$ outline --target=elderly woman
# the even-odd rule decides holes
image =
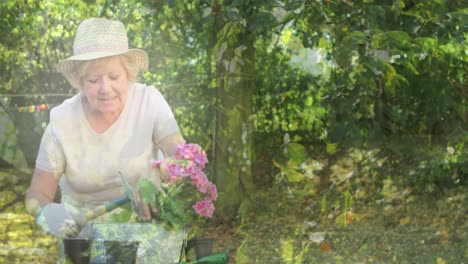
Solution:
[[[120,173],[124,175],[130,184],[135,183],[139,178],[148,176],[151,160],[156,158],[157,152],[161,150],[165,157],[171,156],[175,146],[183,141],[177,123],[171,110],[161,93],[153,87],[136,82],[136,78],[140,70],[146,70],[148,66],[148,56],[143,50],[129,49],[126,31],[122,22],[96,18],[91,18],[83,21],[78,27],[74,44],[74,55],[60,62],[57,67],[72,85],[78,89],[78,93],[51,110],[49,123],[42,138],[32,181],[26,196],[26,205],[29,212],[38,218],[38,223],[48,232],[59,237],[89,237],[90,223],[82,216],[90,209],[126,195],[121,182]],[[54,203],[54,198],[59,185],[61,192],[61,203]]]

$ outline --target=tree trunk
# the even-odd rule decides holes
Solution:
[[[251,168],[252,162],[252,136],[249,118],[251,111],[249,104],[241,104],[251,100],[249,88],[245,86],[245,89],[233,89],[228,93],[224,92],[222,88],[218,88],[220,102],[218,110],[217,131],[215,145],[216,150],[215,165],[215,181],[220,193],[220,198],[219,203],[221,206],[218,211],[220,215],[226,216],[229,218],[236,216],[237,210],[244,197],[252,186],[252,172]],[[235,105],[226,106],[222,104],[225,100],[235,99]],[[235,91],[239,92],[235,95],[231,95]]]
[[[214,181],[218,187],[219,193],[219,199],[217,203],[217,215],[222,218],[228,219],[232,219],[237,216],[239,207],[245,198],[252,194],[253,184],[252,176],[253,140],[253,134],[251,121],[251,117],[253,110],[253,78],[245,77],[237,80],[238,76],[254,76],[254,66],[251,62],[254,55],[253,41],[245,42],[241,43],[248,48],[242,54],[244,65],[238,64],[237,67],[242,67],[236,73],[236,75],[230,77],[230,72],[221,62],[217,66],[217,76],[218,80],[217,95],[217,105],[216,109],[217,113],[215,140],[215,155],[214,159],[215,177]]]

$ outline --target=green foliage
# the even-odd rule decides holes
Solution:
[[[138,182],[138,187],[141,193],[142,201],[148,204],[152,211],[151,214],[154,220],[169,227],[174,228],[177,230],[181,230],[185,225],[189,223],[193,214],[192,209],[187,205],[191,205],[194,201],[194,197],[190,196],[194,194],[194,188],[187,188],[187,186],[193,184],[182,184],[170,186],[163,191],[157,189],[153,182],[147,179],[140,179]]]
[[[420,192],[436,192],[438,193],[443,190],[454,186],[466,184],[468,177],[468,156],[466,148],[467,140],[457,141],[448,142],[446,147],[441,146],[420,147],[411,152],[418,158],[412,158],[417,165],[410,169],[408,177],[408,182],[411,183],[415,191]]]
[[[333,2],[304,6],[313,13],[305,12],[296,22],[299,26],[301,21],[315,22],[316,29],[301,34],[306,44],[313,45],[324,45],[315,37],[325,35],[331,45],[325,44],[329,51],[330,59],[336,63],[331,78],[325,83],[329,88],[328,93],[332,104],[336,106],[330,113],[328,121],[330,139],[342,141],[361,139],[367,140],[384,135],[409,135],[442,134],[450,132],[447,128],[466,129],[466,115],[466,92],[452,88],[465,85],[464,73],[467,69],[463,31],[466,27],[460,14],[462,6],[460,2],[426,2],[411,6],[405,2],[392,5],[378,4],[373,1],[344,5]],[[312,14],[320,9],[323,14],[316,17]]]
[[[44,129],[42,123],[47,121],[47,117],[39,114],[35,115],[16,112],[18,107],[41,103],[56,104],[73,91],[73,90],[55,70],[55,65],[59,60],[69,56],[77,21],[81,21],[83,17],[89,16],[95,10],[81,1],[18,1],[14,0],[0,6],[2,30],[5,34],[0,40],[0,69],[2,73],[0,77],[0,94],[9,94],[14,96],[3,98],[0,108],[0,115],[8,115],[17,130],[18,145],[26,159],[27,167],[21,169],[28,169],[34,165],[40,138]],[[63,94],[66,96],[29,96],[32,94]]]
[[[126,204],[121,207],[122,210],[119,212],[113,212],[111,216],[112,222],[121,223],[127,223],[131,221],[134,217],[134,213],[132,209],[130,204]]]
[[[140,179],[142,180],[138,181],[138,187],[141,192],[142,200],[145,203],[152,203],[154,200],[155,199],[154,194],[158,193],[159,192],[152,182],[150,180],[146,179]]]
[[[323,138],[324,130],[324,126],[323,119],[327,112],[326,108],[322,106],[321,99],[323,96],[323,91],[318,84],[318,78],[294,68],[289,63],[290,57],[289,53],[279,48],[274,48],[270,51],[262,47],[267,47],[266,43],[258,43],[258,48],[257,53],[261,62],[257,66],[258,77],[256,81],[256,89],[254,97],[254,109],[253,124],[257,132],[279,133],[277,132],[301,132],[306,139],[311,140],[315,138]]]
[[[289,160],[296,162],[301,162],[305,160],[306,158],[306,152],[305,147],[297,143],[290,143],[286,144],[286,147],[289,158]]]
[[[308,195],[310,195],[311,186],[310,175],[306,177],[306,170],[302,166],[307,157],[306,151],[305,147],[297,143],[290,142],[282,145],[282,157],[280,162],[273,160],[273,165],[278,171],[275,177],[274,189],[278,192],[286,192],[289,196],[294,195],[298,199],[302,199]],[[294,190],[294,193],[291,193],[291,186]]]
[[[411,191],[415,193],[428,194],[426,193],[439,194],[448,189],[466,185],[468,178],[467,156],[466,151],[467,140],[466,136],[455,137],[433,144],[428,144],[425,138],[415,140],[413,137],[405,138],[395,138],[389,139],[382,145],[378,145],[372,146],[379,150],[370,155],[364,155],[359,163],[360,169],[358,173],[368,175],[368,181],[372,182],[372,188],[389,191],[396,186],[401,186],[410,187]],[[389,187],[389,181],[393,187]]]
[[[327,202],[326,196],[324,194],[321,199],[320,210],[322,213],[328,211]]]

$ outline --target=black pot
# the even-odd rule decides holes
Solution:
[[[198,237],[190,239],[187,242],[187,250],[194,249],[196,254],[196,258],[199,259],[203,257],[208,256],[212,254],[213,242],[213,238],[207,237]]]
[[[139,241],[104,241],[105,255],[106,259],[106,263],[121,264],[132,264],[136,263],[138,246],[139,246]]]
[[[70,262],[74,264],[88,264],[90,261],[90,246],[92,242],[92,240],[84,239],[64,239],[63,242],[64,246],[65,258]]]

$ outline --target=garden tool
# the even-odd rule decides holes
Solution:
[[[187,262],[181,262],[178,264],[226,264],[228,261],[228,257],[226,253],[222,252],[220,253],[218,253],[203,257],[195,261]]]
[[[133,211],[136,211],[138,201],[136,196],[125,179],[120,173],[122,182],[126,195],[84,212],[77,208],[71,205],[52,203],[44,206],[37,218],[37,223],[47,232],[53,235],[58,236],[73,237],[77,235],[80,230],[75,227],[77,226],[83,227],[88,222],[96,218],[114,210],[131,201]]]
[[[51,203],[44,206],[37,218],[37,222],[46,232],[59,237],[72,237],[76,236],[84,225],[91,220],[115,209],[130,201],[130,197],[126,196],[106,203],[93,209],[84,211],[72,205],[63,203]]]
[[[123,175],[119,172],[121,179],[122,184],[125,191],[126,195],[120,198],[110,201],[87,212],[86,211],[85,217],[86,221],[89,221],[100,216],[112,211],[125,204],[131,201],[132,210],[136,211],[137,207],[137,200],[135,197],[134,193],[129,184]]]
[[[131,198],[128,196],[123,196],[125,197],[118,198],[114,200],[110,201],[91,210],[87,212],[86,211],[85,217],[86,221],[90,221],[91,220],[107,213],[131,201]]]

